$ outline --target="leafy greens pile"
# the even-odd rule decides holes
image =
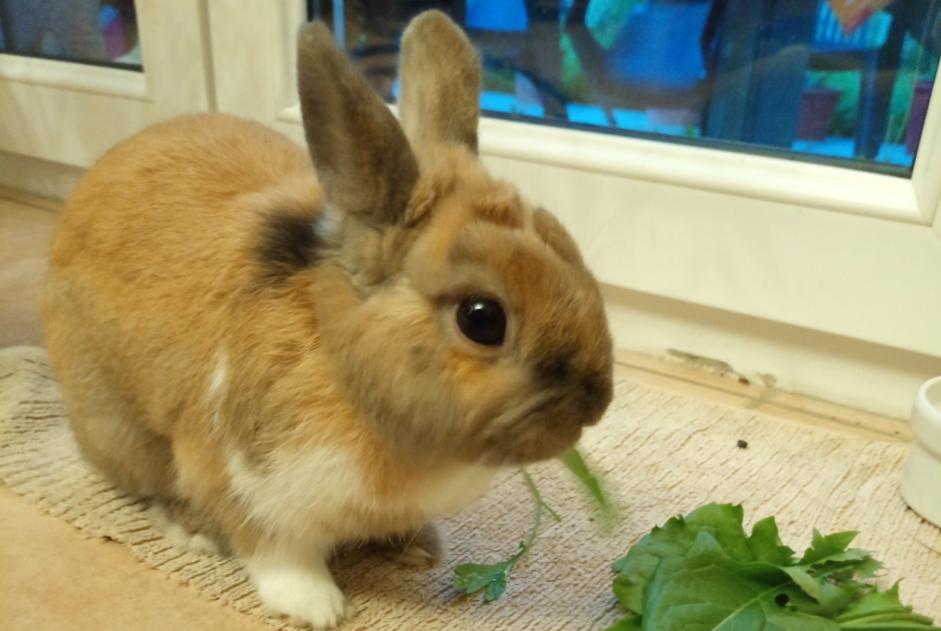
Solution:
[[[857,533],[841,532],[825,536],[814,530],[811,546],[799,557],[781,542],[775,518],[769,517],[755,523],[749,536],[743,528],[744,511],[740,505],[707,504],[682,517],[674,517],[661,527],[655,527],[614,564],[613,592],[627,614],[606,631],[941,631],[930,618],[917,614],[900,602],[897,584],[881,592],[872,579],[881,564],[866,551],[849,547]],[[559,516],[547,505],[528,472],[520,470],[534,502],[533,526],[514,554],[496,564],[461,564],[455,569],[454,587],[463,594],[482,592],[487,603],[503,596],[511,571],[530,550],[537,537],[544,512],[559,521]],[[560,456],[560,461],[576,477],[608,527],[617,522],[617,515],[598,478],[592,473],[579,452],[574,449]]]
[[[897,586],[880,592],[870,579],[881,565],[866,551],[849,548],[855,532],[843,532],[824,536],[814,530],[812,545],[800,558],[779,540],[778,529],[773,516],[757,522],[748,536],[743,527],[743,508],[737,505],[708,504],[683,517],[675,517],[645,536],[615,563],[614,594],[628,614],[607,631],[671,631],[675,630],[758,631],[838,631],[842,630],[897,631],[938,629],[929,618],[914,613],[900,602]]]

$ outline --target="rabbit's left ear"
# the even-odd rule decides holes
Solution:
[[[418,165],[400,125],[390,110],[348,58],[336,45],[327,27],[322,22],[313,22],[301,28],[298,40],[298,87],[305,134],[312,161],[329,202],[348,215],[377,227],[392,225],[402,219],[418,176]]]
[[[401,46],[399,115],[407,136],[415,147],[426,143],[463,144],[476,153],[478,145],[477,132],[479,116],[480,62],[476,51],[464,32],[440,10],[429,10],[413,19],[404,32]]]

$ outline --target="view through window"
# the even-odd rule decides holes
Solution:
[[[133,70],[142,70],[134,0],[0,0],[0,53],[4,53],[110,66]]]
[[[396,56],[401,31],[412,16],[428,8],[442,8],[466,30],[480,52],[485,69],[481,106],[485,114],[625,134],[652,134],[660,139],[828,162],[905,176],[911,171],[941,54],[941,0],[442,0],[309,0],[309,15],[330,22],[339,41],[363,68],[378,91],[393,102],[397,93]]]

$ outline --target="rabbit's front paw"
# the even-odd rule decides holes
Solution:
[[[344,596],[333,580],[326,566],[309,568],[286,565],[275,565],[264,563],[250,563],[254,580],[260,597],[267,607],[277,613],[288,617],[294,622],[320,629],[335,627],[346,614],[346,602]]]

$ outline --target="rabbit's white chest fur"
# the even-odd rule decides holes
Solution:
[[[456,512],[482,495],[497,470],[477,465],[456,466],[420,484],[411,485],[393,499],[379,499],[374,488],[368,484],[354,457],[338,446],[312,448],[302,453],[276,452],[263,471],[252,468],[238,451],[229,454],[228,467],[232,492],[243,501],[252,517],[273,531],[301,536],[316,522],[346,523],[345,514],[373,516],[367,523],[355,523],[363,532],[342,533],[339,538],[371,536],[386,523],[395,523],[398,516],[413,515],[417,521],[409,527],[419,527],[426,520]]]

